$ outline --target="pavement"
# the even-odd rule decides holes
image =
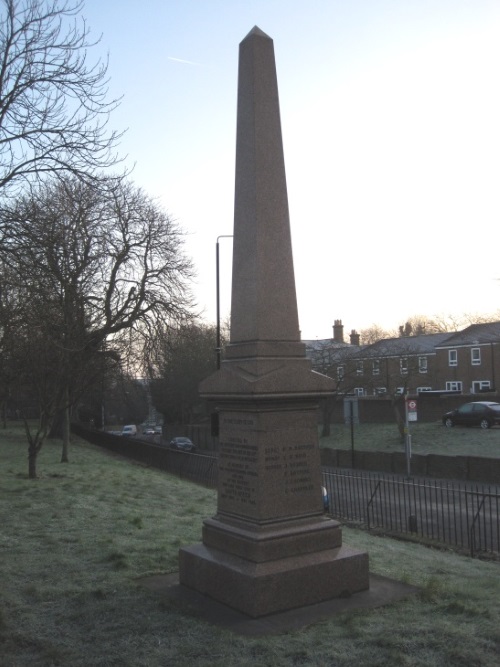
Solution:
[[[368,590],[356,593],[346,598],[337,598],[316,604],[269,615],[255,619],[214,600],[198,592],[179,584],[178,572],[166,575],[158,575],[141,578],[137,581],[139,585],[153,592],[162,598],[172,601],[185,613],[242,636],[255,637],[280,634],[301,629],[315,623],[329,619],[338,614],[371,609],[397,602],[418,592],[419,588],[378,575],[370,574],[370,586]]]

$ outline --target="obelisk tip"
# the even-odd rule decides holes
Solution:
[[[263,37],[267,39],[271,39],[268,35],[261,30],[258,26],[254,26],[250,32],[248,34],[242,41],[244,41],[252,37],[258,36],[259,37]]]

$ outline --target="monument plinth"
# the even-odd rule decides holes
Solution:
[[[311,604],[369,588],[368,554],[343,547],[340,524],[324,515],[317,424],[318,399],[333,392],[333,380],[312,371],[299,330],[277,83],[273,41],[256,26],[240,44],[238,99],[232,297],[231,308],[231,335],[220,370],[201,383],[200,394],[211,401],[219,412],[219,479],[217,516],[204,521],[202,543],[179,550],[179,582],[254,617]]]

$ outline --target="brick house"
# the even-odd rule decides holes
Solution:
[[[373,395],[417,393],[438,388],[439,380],[436,373],[436,346],[445,340],[450,334],[431,334],[379,340],[371,345],[360,347],[352,357],[349,372],[357,377],[358,381],[353,393],[360,395]]]
[[[436,346],[436,373],[440,382],[439,388],[458,391],[465,394],[475,394],[485,392],[497,392],[497,378],[500,378],[500,321],[481,324],[474,324],[461,331],[448,336],[445,340]]]
[[[406,336],[381,340],[369,345],[359,345],[359,335],[351,331],[351,343],[344,343],[342,322],[337,320],[334,326],[334,338],[318,341],[305,341],[308,355],[311,359],[315,370],[329,375],[337,381],[337,393],[364,396],[378,396],[408,393],[415,394],[432,391],[468,393],[496,392],[496,378],[500,376],[500,322],[471,325],[461,332]]]

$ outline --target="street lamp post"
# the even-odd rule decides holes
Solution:
[[[221,235],[217,237],[216,244],[216,316],[217,320],[216,325],[216,345],[217,365],[217,369],[220,369],[221,361],[221,344],[220,321],[220,284],[219,261],[219,239],[224,238],[233,238],[233,235]]]

